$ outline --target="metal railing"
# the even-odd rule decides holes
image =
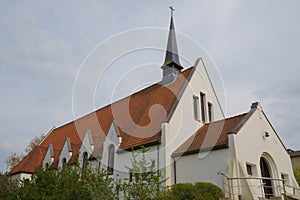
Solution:
[[[292,197],[296,199],[300,199],[300,189],[286,184],[286,180],[282,179],[262,177],[229,177],[223,173],[219,173],[223,178],[223,189],[225,197],[232,199],[268,199],[271,197],[281,197],[281,199],[287,199],[287,196]]]

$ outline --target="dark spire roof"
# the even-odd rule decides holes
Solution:
[[[167,47],[165,61],[163,65],[166,66],[170,66],[173,64],[176,68],[180,70],[183,69],[183,68],[180,63],[178,53],[177,43],[176,40],[175,29],[173,19],[173,11],[170,12],[172,12],[171,17],[169,33]]]

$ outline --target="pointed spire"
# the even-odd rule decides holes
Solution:
[[[183,68],[180,63],[178,53],[178,51],[176,39],[175,28],[173,18],[173,14],[174,10],[172,6],[170,7],[171,11],[171,16],[169,32],[166,54],[164,63],[162,67],[163,71],[162,85],[165,85],[174,81]]]
[[[170,6],[171,12],[171,18],[169,32],[167,47],[165,61],[163,65],[166,66],[170,66],[172,65],[179,70],[183,69],[183,68],[180,63],[178,53],[178,51],[176,39],[174,22],[173,18],[173,14],[174,10],[172,6]]]

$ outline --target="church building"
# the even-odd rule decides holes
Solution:
[[[171,17],[165,59],[161,67],[162,71],[161,81],[66,124],[51,130],[36,148],[32,150],[10,173],[14,179],[30,178],[33,174],[42,169],[62,169],[69,163],[78,163],[82,168],[89,167],[96,169],[105,169],[113,177],[124,179],[130,176],[126,167],[131,165],[132,149],[138,150],[142,146],[148,147],[147,158],[153,158],[156,162],[156,167],[167,180],[166,185],[181,183],[210,182],[221,188],[228,199],[282,199],[283,194],[295,199],[300,199],[300,190],[294,176],[290,157],[284,145],[265,114],[262,105],[258,102],[253,103],[250,107],[248,112],[229,117],[225,116],[205,65],[205,61],[199,57],[193,66],[185,68],[181,64],[177,46],[173,14]]]

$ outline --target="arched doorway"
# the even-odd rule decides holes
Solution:
[[[260,164],[261,174],[263,178],[272,178],[272,173],[270,165],[267,160],[263,157],[261,157],[260,162]],[[274,196],[274,194],[272,180],[267,179],[263,179],[263,186],[265,197],[265,198],[269,199],[269,198]]]

